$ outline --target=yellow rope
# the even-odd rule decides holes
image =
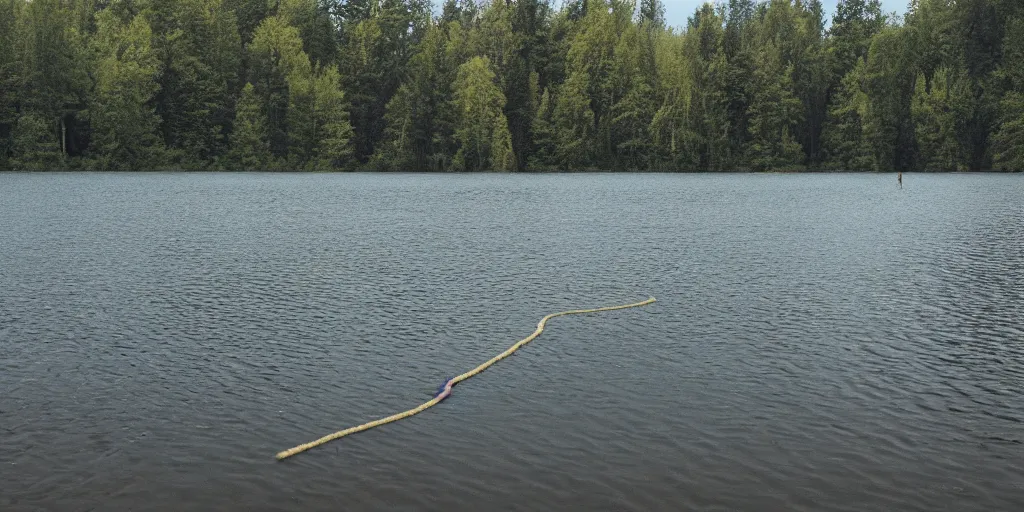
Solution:
[[[540,320],[535,331],[529,336],[514,344],[510,348],[475,368],[452,379],[447,386],[449,392],[451,386],[475,376],[499,361],[507,357],[526,344],[538,337],[543,331],[548,320],[560,316],[608,311],[644,306],[656,302],[653,297],[644,301],[630,304],[590,309],[572,310],[549,314]],[[440,393],[435,398],[412,409],[370,422],[333,433],[315,440],[278,453],[276,457],[281,460],[342,437],[415,415],[435,405],[447,397],[447,393]]]

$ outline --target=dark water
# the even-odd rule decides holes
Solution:
[[[444,510],[1020,511],[1024,502],[1024,175],[906,175],[902,191],[889,175],[583,175],[561,176],[193,175],[7,175],[0,175],[0,510]],[[456,388],[452,399],[417,417],[339,441],[279,464],[276,451],[424,402],[445,378],[475,366],[531,332],[540,316],[553,311],[638,301],[652,295],[659,301],[645,308],[555,319],[541,338],[508,360]]]

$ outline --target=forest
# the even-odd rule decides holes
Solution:
[[[1024,3],[1020,0],[913,0],[904,14],[883,12],[878,0],[841,0],[829,21],[820,0],[734,0],[704,5],[691,14],[685,27],[667,27],[660,0],[448,0],[441,6],[417,0],[0,0],[0,170],[507,171],[963,171],[1024,169]]]

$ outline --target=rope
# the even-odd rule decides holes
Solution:
[[[446,380],[432,399],[412,409],[330,434],[315,440],[278,453],[276,456],[278,460],[284,459],[339,438],[403,419],[419,413],[441,402],[450,395],[453,386],[482,372],[499,361],[509,356],[523,346],[537,338],[543,331],[548,320],[561,316],[617,310],[643,306],[653,303],[656,300],[652,297],[647,300],[630,304],[589,309],[572,310],[549,314],[540,320],[535,331],[530,335],[514,344],[510,348],[468,372]]]

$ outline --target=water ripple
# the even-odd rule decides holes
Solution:
[[[912,175],[901,192],[885,175],[491,176],[0,174],[0,467],[1,510],[491,510],[1007,511],[1024,509],[1024,222],[1024,182],[1016,175]],[[659,301],[647,308],[556,319],[535,343],[456,389],[452,397],[431,412],[276,463],[272,454],[289,446],[424,402],[444,379],[474,366],[531,332],[540,317],[552,311],[635,301],[650,295]]]

